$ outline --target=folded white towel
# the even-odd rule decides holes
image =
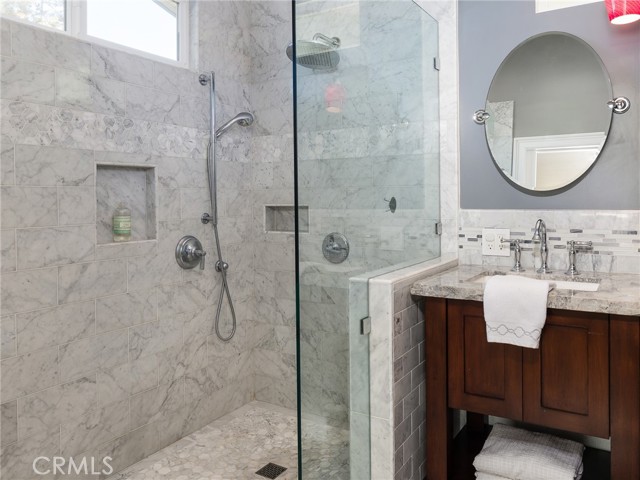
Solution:
[[[514,479],[509,479],[505,477],[499,476],[494,475],[482,472],[476,472],[475,476],[477,480],[512,480]]]
[[[495,424],[480,453],[475,458],[473,464],[477,471],[488,474],[509,479],[528,480],[574,480],[582,475],[582,455],[585,447],[580,443],[546,434],[532,432],[501,424]]]
[[[499,476],[486,473],[482,472],[476,472],[475,476],[477,480],[520,480],[518,479],[510,479],[506,477]],[[580,480],[582,476],[582,474],[580,473],[576,478],[576,480]],[[581,472],[582,472],[582,466],[581,464],[580,471]]]
[[[546,281],[511,275],[497,275],[490,278],[485,285],[483,302],[487,336],[487,342],[505,343],[532,348],[538,348],[540,336],[546,320],[547,301],[550,284]]]

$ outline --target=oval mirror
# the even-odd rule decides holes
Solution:
[[[492,81],[487,98],[485,109],[488,115],[484,124],[487,142],[496,166],[508,179],[523,188],[534,191],[548,191],[565,187],[580,178],[595,162],[605,142],[611,122],[612,111],[607,104],[613,97],[610,79],[601,59],[587,43],[572,35],[559,32],[551,32],[529,38],[514,49],[501,64]]]

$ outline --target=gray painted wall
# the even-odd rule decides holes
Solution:
[[[460,106],[460,175],[462,208],[505,209],[639,209],[640,203],[640,23],[623,26],[613,26],[608,21],[604,2],[548,12],[536,15],[534,1],[480,1],[464,0],[459,3]],[[614,94],[627,96],[632,101],[632,109],[624,115],[615,115],[608,140],[596,164],[582,179],[557,193],[535,193],[523,191],[506,180],[494,165],[485,140],[484,128],[475,124],[471,119],[472,112],[483,107],[494,73],[511,50],[527,38],[546,31],[565,31],[581,38],[591,45],[602,59],[611,77]]]

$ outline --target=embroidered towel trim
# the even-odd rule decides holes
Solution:
[[[483,301],[484,314],[486,325],[487,341],[491,343],[503,343],[532,348],[538,348],[540,338],[546,319],[547,301],[550,284],[546,281],[511,275],[497,275],[488,279],[485,285]]]
[[[501,424],[495,424],[481,451],[475,458],[473,464],[477,471],[509,479],[528,480],[574,480],[581,477],[582,472],[582,458],[584,446],[577,442],[542,433],[532,432]]]
[[[482,472],[476,472],[475,476],[477,480],[518,480],[516,479],[509,479],[506,477],[499,476],[486,473]],[[580,473],[576,478],[576,480],[580,480],[582,476]],[[582,470],[582,466],[581,464],[580,471],[581,472]]]

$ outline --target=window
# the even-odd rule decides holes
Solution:
[[[65,30],[65,0],[4,0],[0,2],[0,13],[4,16],[10,17],[60,30]]]
[[[188,6],[186,0],[4,0],[0,0],[2,15],[56,29],[65,31],[72,35],[97,43],[105,43],[116,48],[132,49],[140,52],[186,64],[188,57]]]

